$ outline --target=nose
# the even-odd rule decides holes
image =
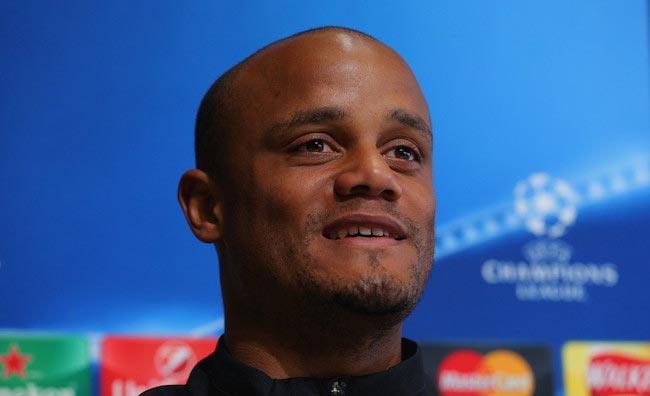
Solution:
[[[345,169],[337,175],[334,185],[336,195],[343,198],[356,196],[377,197],[390,201],[396,201],[402,196],[402,188],[397,178],[395,173],[386,162],[384,156],[374,147],[366,149],[354,151],[349,153],[349,158],[345,165]]]

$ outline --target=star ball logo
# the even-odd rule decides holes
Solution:
[[[28,363],[32,361],[32,355],[22,354],[16,344],[11,344],[9,351],[5,354],[0,354],[0,362],[3,366],[3,377],[6,379],[13,375],[17,376],[24,379],[26,376],[26,367]]]
[[[547,173],[537,173],[530,176],[527,180],[518,182],[514,190],[515,200],[515,212],[522,218],[527,229],[538,237],[545,236],[552,238],[558,238],[565,234],[567,227],[575,223],[577,215],[576,204],[579,198],[573,188],[565,180],[552,178]]]
[[[532,396],[535,390],[535,379],[533,371],[528,362],[520,355],[510,350],[500,349],[489,352],[484,355],[472,349],[462,349],[453,352],[444,358],[439,367],[436,377],[437,386],[441,396]]]
[[[481,275],[484,281],[491,285],[514,284],[516,298],[521,301],[576,302],[586,302],[588,298],[588,286],[613,287],[618,284],[619,276],[617,267],[612,263],[600,263],[588,261],[571,261],[573,254],[573,248],[561,238],[576,221],[578,216],[577,205],[580,201],[580,196],[567,181],[552,177],[545,173],[536,173],[517,183],[514,189],[514,213],[523,223],[526,229],[537,238],[523,246],[523,259],[487,259],[481,267]]]

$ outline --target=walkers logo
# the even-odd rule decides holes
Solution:
[[[0,334],[0,396],[87,396],[91,395],[90,382],[90,359],[87,341],[81,337],[63,336],[42,336],[22,334]]]
[[[593,343],[571,342],[564,345],[562,353],[565,387],[567,396],[613,396],[617,395],[634,396],[650,396],[650,343]]]
[[[553,178],[543,172],[531,175],[527,180],[518,183],[514,190],[514,211],[528,230],[538,238],[523,246],[523,258],[505,259],[487,259],[481,267],[481,274],[484,281],[490,285],[510,284],[514,285],[516,298],[521,301],[584,302],[588,299],[588,287],[613,287],[618,284],[619,274],[616,265],[606,262],[600,263],[584,260],[572,262],[573,248],[559,238],[564,235],[577,218],[576,204],[581,200],[574,189],[564,180]]]
[[[423,345],[423,358],[426,370],[435,381],[438,396],[545,396],[552,393],[552,370],[550,352],[547,347],[533,346],[476,345],[471,347],[457,345]]]
[[[436,381],[441,396],[533,396],[534,384],[534,378],[532,370],[526,360],[516,353],[506,350],[498,350],[490,352],[484,356],[474,350],[459,350],[446,357],[440,365]]]
[[[132,337],[107,337],[104,341],[102,347],[101,372],[101,396],[137,396],[144,391],[150,388],[162,385],[185,383],[192,369],[198,361],[214,351],[217,338],[202,339],[188,338],[154,338]]]

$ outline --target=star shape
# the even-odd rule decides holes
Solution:
[[[26,375],[25,369],[26,365],[32,360],[31,356],[25,354],[21,354],[17,346],[12,344],[7,354],[3,355],[0,355],[0,362],[4,364],[4,370],[3,372],[4,378],[8,378],[11,374],[16,375],[24,379]]]

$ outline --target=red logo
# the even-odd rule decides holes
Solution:
[[[629,395],[640,396],[650,396],[650,362],[624,355],[610,352],[593,355],[589,364],[587,375],[587,384],[593,396]]]
[[[517,353],[506,350],[497,350],[490,352],[484,356],[473,350],[466,349],[456,351],[448,355],[440,364],[436,378],[437,385],[441,396],[529,396],[533,395],[535,384],[533,372],[528,362]]]
[[[0,362],[2,362],[4,366],[3,374],[5,379],[11,375],[15,375],[25,379],[26,374],[25,369],[26,365],[32,360],[31,355],[21,354],[18,347],[14,344],[12,344],[7,354],[3,355],[0,355]]]
[[[154,363],[159,374],[164,378],[180,376],[186,378],[196,363],[196,358],[193,350],[187,343],[177,340],[170,340],[159,347],[156,352],[154,358]]]
[[[137,396],[145,390],[162,385],[185,383],[192,369],[198,361],[213,352],[217,342],[217,338],[200,339],[192,338],[156,338],[134,337],[106,337],[103,342],[100,369],[100,396]]]

